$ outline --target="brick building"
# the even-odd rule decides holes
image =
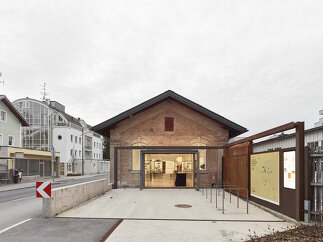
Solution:
[[[216,174],[216,180],[222,180],[222,162],[223,150],[216,148],[227,144],[229,139],[247,131],[247,129],[201,106],[174,92],[169,90],[93,127],[93,130],[105,136],[110,138],[111,178],[115,187],[204,187],[209,185],[211,172]]]

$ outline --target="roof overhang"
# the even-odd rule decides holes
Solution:
[[[124,112],[93,127],[92,130],[99,133],[104,136],[109,137],[110,130],[119,122],[146,109],[163,101],[170,98],[183,104],[189,107],[194,110],[199,112],[216,121],[228,128],[229,132],[229,138],[237,136],[248,131],[246,128],[235,123],[218,114],[217,114],[202,106],[174,92],[170,90],[165,92],[142,103]]]
[[[0,99],[8,108],[16,117],[20,122],[22,125],[23,126],[29,126],[29,123],[27,121],[19,112],[9,100],[5,95],[1,95],[0,98]]]

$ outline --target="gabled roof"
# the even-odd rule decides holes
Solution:
[[[199,112],[219,122],[228,127],[229,131],[229,137],[231,138],[241,134],[248,131],[247,129],[227,119],[220,115],[215,113],[188,99],[174,92],[174,91],[169,90],[165,92],[142,103],[124,112],[93,127],[92,129],[97,132],[101,134],[106,136],[106,131],[110,130],[113,125],[122,120],[143,110],[164,100],[170,98],[182,103]]]
[[[23,126],[29,126],[29,123],[27,121],[19,112],[9,100],[5,95],[0,95],[0,99],[8,108],[16,117],[20,122],[22,125]]]

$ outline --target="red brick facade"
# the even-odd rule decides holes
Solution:
[[[110,151],[110,156],[113,161],[114,146],[132,146],[140,143],[149,146],[192,146],[197,143],[202,143],[208,146],[215,146],[227,144],[229,137],[229,131],[227,127],[205,115],[179,102],[172,99],[165,99],[165,100],[125,119],[116,123],[115,127],[110,130],[110,140],[111,144]],[[140,183],[140,171],[132,171],[132,150],[121,150],[118,156],[118,187],[125,187],[130,186],[135,187],[139,187]],[[222,168],[222,160],[223,150],[207,150],[206,155],[206,170],[200,172],[200,187],[209,186],[210,172],[216,171],[217,175],[217,180],[221,180]],[[164,117],[174,117],[174,131],[164,131]],[[111,179],[113,182],[114,174],[113,176],[114,166],[111,161]]]

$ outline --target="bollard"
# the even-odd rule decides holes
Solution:
[[[206,194],[206,200],[208,197],[208,190],[209,189],[205,188]]]
[[[239,187],[237,190],[237,208],[239,208]]]

